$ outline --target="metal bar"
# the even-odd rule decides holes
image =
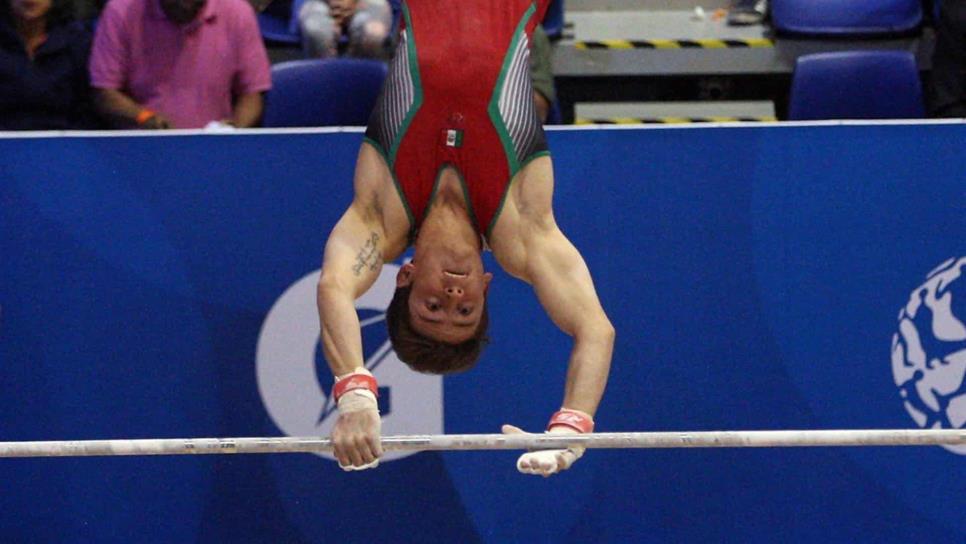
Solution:
[[[554,449],[572,447],[623,449],[659,448],[798,447],[833,446],[899,446],[966,445],[966,430],[950,429],[929,429],[925,430],[815,430],[599,433],[579,435],[543,434],[519,434],[415,435],[382,437],[382,444],[385,451],[500,450]],[[330,439],[305,437],[256,437],[252,438],[214,438],[0,442],[0,457],[49,457],[280,453],[310,453],[330,451],[334,448]]]

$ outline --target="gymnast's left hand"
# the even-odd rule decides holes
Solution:
[[[574,448],[531,451],[520,456],[517,462],[517,467],[520,472],[526,474],[540,475],[547,477],[558,473],[571,467],[583,454],[585,448]],[[578,434],[576,430],[563,426],[553,426],[547,433]],[[503,434],[520,434],[525,432],[517,427],[506,424],[502,428]]]

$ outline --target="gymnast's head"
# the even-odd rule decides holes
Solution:
[[[488,316],[486,297],[492,274],[485,272],[478,252],[461,256],[448,252],[420,252],[418,248],[415,258],[409,263],[403,265],[397,275],[397,288],[386,314],[390,340],[398,357],[414,370],[425,373],[442,374],[461,372],[474,366],[487,342]]]

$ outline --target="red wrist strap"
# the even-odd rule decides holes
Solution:
[[[156,113],[150,109],[144,108],[138,113],[135,120],[138,125],[142,125],[150,119],[156,115]]]
[[[366,389],[370,391],[378,398],[378,386],[375,378],[364,374],[350,374],[337,381],[333,388],[333,395],[337,403],[339,398],[347,392],[352,390],[361,389]]]
[[[594,427],[594,423],[590,416],[580,411],[566,409],[562,409],[553,414],[547,427],[548,430],[555,426],[565,426],[575,430],[581,433],[591,433]]]

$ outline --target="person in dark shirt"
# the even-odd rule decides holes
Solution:
[[[72,21],[72,6],[69,0],[0,0],[0,130],[59,130],[97,128],[91,104],[87,64],[91,41],[90,35],[80,23]]]
[[[541,122],[547,123],[555,100],[555,88],[552,70],[552,45],[546,33],[541,25],[537,25],[533,32],[530,45],[530,70],[534,95],[534,100],[537,114]]]
[[[932,63],[931,92],[929,103],[930,114],[935,117],[966,118],[966,0],[943,0],[940,7],[940,12],[936,27],[936,45]]]

